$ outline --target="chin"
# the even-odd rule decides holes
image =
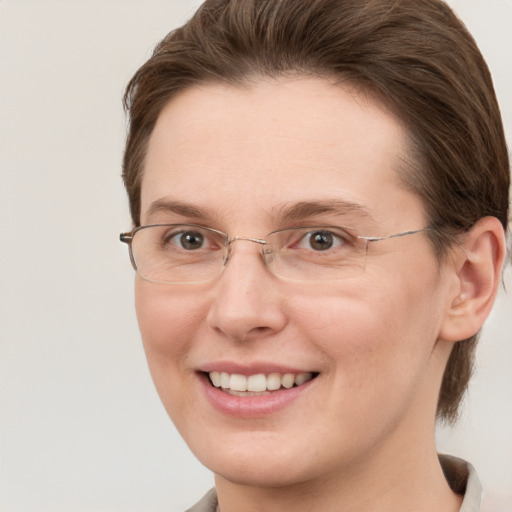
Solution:
[[[278,436],[273,436],[266,433],[247,433],[239,435],[214,436],[208,440],[203,438],[199,443],[190,442],[189,446],[199,461],[216,475],[230,482],[240,485],[270,488],[277,488],[291,486],[314,479],[322,471],[318,464],[311,465],[312,459],[311,455],[305,453],[304,447],[291,443],[286,443]]]
[[[306,481],[312,478],[312,475],[307,475],[293,464],[266,460],[263,462],[259,456],[255,459],[249,458],[243,461],[235,461],[231,460],[221,461],[216,461],[211,464],[206,466],[216,475],[232,483],[245,486],[269,488],[278,488],[289,487]],[[307,471],[311,473],[311,466]]]

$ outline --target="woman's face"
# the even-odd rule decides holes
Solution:
[[[136,307],[142,337],[154,383],[170,416],[197,458],[221,477],[240,483],[277,486],[322,479],[374,463],[422,444],[431,434],[440,379],[449,350],[438,338],[450,292],[425,235],[421,233],[369,244],[364,271],[339,280],[300,282],[282,280],[271,273],[260,256],[261,246],[247,241],[235,241],[230,262],[221,275],[210,283],[162,285],[136,278]],[[301,225],[347,225],[362,235],[381,236],[426,227],[421,201],[399,183],[398,170],[407,154],[406,134],[400,123],[376,103],[356,91],[318,79],[303,78],[292,80],[262,80],[247,88],[211,84],[192,88],[173,99],[163,110],[150,139],[142,184],[142,224],[167,223],[192,223],[212,227],[233,236],[264,238],[273,230]],[[277,374],[266,381],[269,387],[285,374],[312,374],[315,378],[290,389],[282,388],[262,394],[237,396],[212,384],[208,375],[213,371],[244,376]]]

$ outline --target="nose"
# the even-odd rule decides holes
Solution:
[[[287,322],[287,317],[284,307],[284,298],[279,286],[278,280],[272,275],[259,254],[260,247],[248,242],[255,241],[247,238],[238,240],[231,247],[231,253],[229,263],[216,283],[214,291],[215,295],[207,316],[207,322],[210,327],[221,335],[236,341],[245,341],[270,337],[283,329]]]

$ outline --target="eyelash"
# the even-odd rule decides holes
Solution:
[[[310,249],[315,250],[312,246],[316,241],[321,242],[319,240],[325,241],[326,245],[325,249],[320,249],[318,252],[325,250],[334,249],[346,245],[348,242],[347,238],[332,230],[322,229],[314,229],[303,234],[296,244],[300,248],[303,242],[309,246],[304,249]],[[315,240],[315,236],[323,237],[321,239]]]
[[[318,253],[327,252],[332,252],[338,249],[351,246],[355,243],[356,237],[348,232],[336,227],[324,226],[301,226],[283,229],[272,233],[285,233],[290,238],[282,240],[280,246],[285,249],[307,250]],[[225,240],[216,239],[215,233],[208,230],[205,226],[191,226],[186,228],[182,225],[178,231],[174,228],[167,231],[161,237],[161,246],[163,249],[172,245],[177,250],[181,250],[187,252],[197,251],[203,249],[218,249],[225,244]],[[182,237],[188,234],[192,236],[198,238],[201,244],[199,247],[183,247],[187,240]],[[314,245],[315,243],[319,244],[315,249]],[[193,238],[190,242],[194,243]]]

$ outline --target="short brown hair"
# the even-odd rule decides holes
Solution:
[[[240,85],[261,77],[276,77],[292,74],[321,76],[352,84],[380,98],[406,124],[411,140],[410,161],[402,173],[403,182],[423,200],[432,234],[431,239],[437,254],[442,256],[460,233],[468,230],[483,216],[496,216],[507,230],[510,180],[508,155],[501,118],[488,68],[472,37],[447,5],[439,0],[207,0],[183,27],[170,32],[157,46],[152,56],[136,73],[128,85],[123,102],[129,115],[129,129],[123,163],[123,177],[128,193],[133,224],[140,224],[140,189],[148,140],[161,110],[176,93],[199,83],[218,82]],[[453,423],[471,375],[477,339],[476,335],[455,344],[444,373],[438,404],[438,418]]]

